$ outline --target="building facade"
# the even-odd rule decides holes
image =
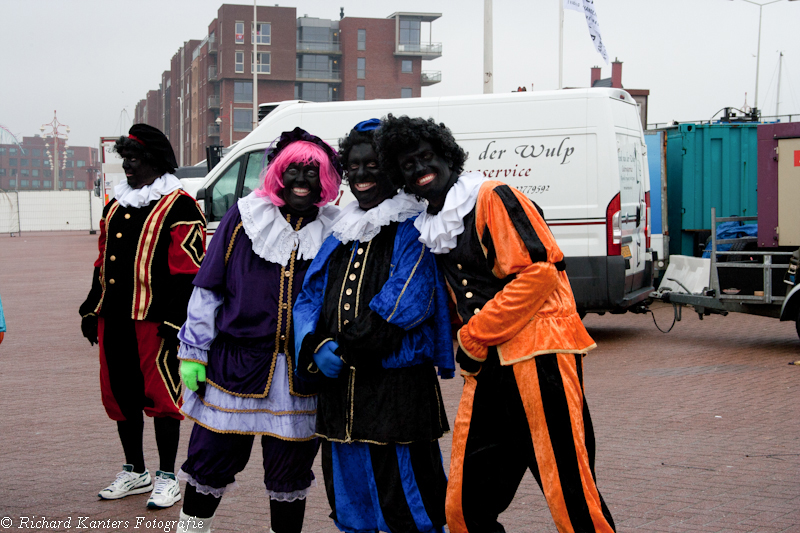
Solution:
[[[441,81],[441,72],[423,70],[424,61],[441,57],[442,43],[431,42],[432,24],[441,14],[397,12],[384,19],[341,17],[339,21],[297,15],[295,7],[258,6],[255,25],[252,6],[223,4],[216,17],[209,25],[205,39],[187,41],[172,58],[169,68],[162,75],[159,89],[150,91],[136,107],[135,120],[157,127],[169,136],[180,165],[191,165],[206,159],[206,147],[213,145],[227,146],[245,137],[253,128],[253,71],[257,70],[257,104],[289,100],[330,101],[421,96],[421,88]]]
[[[93,188],[99,165],[97,148],[78,146],[59,146],[57,151],[52,144],[52,138],[36,136],[23,138],[21,145],[13,144],[0,144],[0,190],[89,190]]]

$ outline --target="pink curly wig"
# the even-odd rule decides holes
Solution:
[[[312,142],[304,141],[295,141],[283,148],[279,153],[260,174],[261,185],[256,191],[256,195],[260,197],[268,197],[275,206],[283,206],[285,202],[281,194],[284,187],[282,176],[288,166],[293,163],[301,163],[305,164],[316,163],[320,167],[321,198],[315,205],[320,207],[335,199],[338,195],[341,182],[341,177],[334,167],[328,155],[322,148]]]

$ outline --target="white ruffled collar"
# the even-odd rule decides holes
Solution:
[[[179,179],[174,174],[166,173],[158,178],[151,184],[138,189],[132,189],[126,179],[117,184],[114,189],[114,195],[119,204],[123,207],[130,207],[139,208],[172,192],[183,187]]]
[[[286,221],[279,208],[272,203],[269,198],[256,196],[255,191],[238,200],[238,206],[242,219],[244,230],[251,241],[254,253],[267,261],[286,266],[291,258],[292,251],[297,250],[297,259],[313,259],[330,231],[339,213],[339,208],[332,205],[326,205],[320,208],[316,219],[297,231]]]
[[[401,191],[393,197],[385,200],[375,207],[366,211],[360,208],[357,201],[352,202],[342,209],[339,219],[332,228],[332,232],[336,239],[345,244],[352,241],[368,242],[378,234],[382,227],[394,222],[402,222],[418,214],[425,209],[425,204],[419,201],[415,197]]]
[[[487,180],[480,172],[470,172],[461,175],[456,182],[447,193],[442,210],[433,216],[426,211],[422,212],[415,222],[415,226],[420,232],[419,240],[428,247],[436,254],[446,254],[456,246],[457,238],[464,230],[463,218],[475,207],[480,186]]]

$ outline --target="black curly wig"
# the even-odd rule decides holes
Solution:
[[[398,118],[389,113],[381,122],[381,127],[375,132],[375,140],[381,171],[401,186],[405,185],[398,163],[399,155],[416,149],[421,141],[427,141],[436,153],[452,162],[454,172],[461,174],[467,157],[465,152],[456,142],[450,130],[443,123],[437,124],[433,119],[413,118],[404,115]]]
[[[114,144],[113,150],[124,158],[127,156],[136,158],[158,171],[160,175],[174,172],[175,169],[167,162],[163,158],[153,154],[137,141],[126,136],[121,136]]]

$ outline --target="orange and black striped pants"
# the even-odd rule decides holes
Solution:
[[[450,472],[446,504],[447,523],[452,533],[491,533],[504,531],[497,518],[510,504],[525,472],[529,468],[546,497],[553,519],[560,533],[615,532],[613,519],[596,486],[594,468],[595,443],[591,419],[584,396],[581,354],[546,354],[509,366],[500,366],[496,350],[492,349],[479,374],[466,379],[454,427]]]

